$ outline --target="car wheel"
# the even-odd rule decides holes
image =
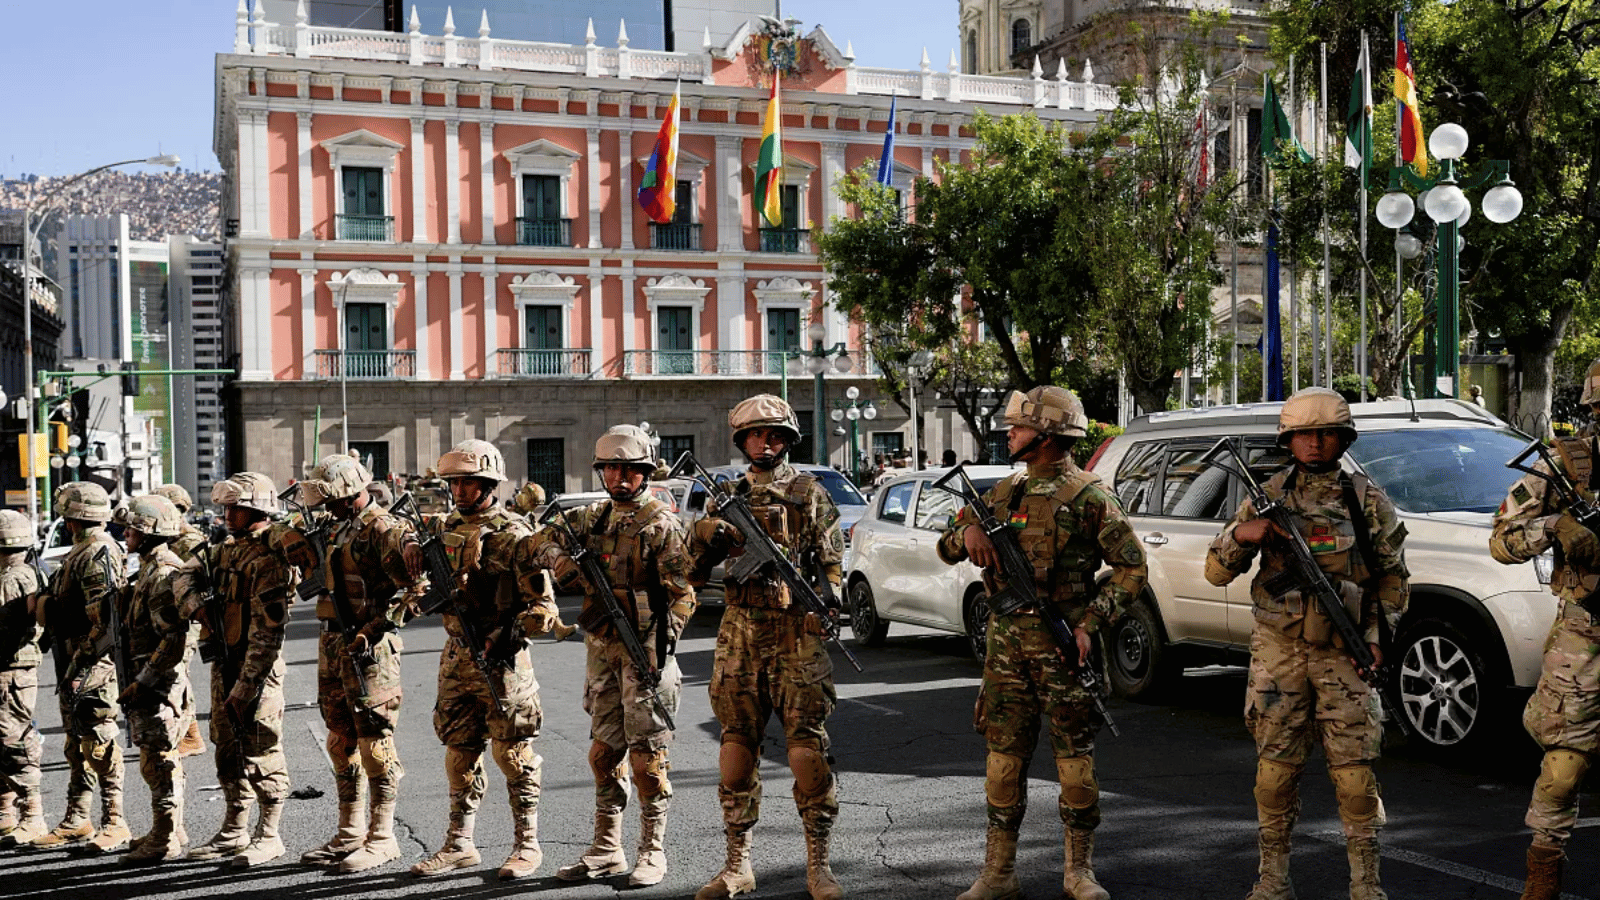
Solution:
[[[877,612],[871,588],[864,577],[852,583],[850,587],[850,624],[854,640],[863,646],[873,647],[881,645],[885,640],[888,631],[889,623],[881,618]]]
[[[985,661],[987,648],[987,634],[990,616],[989,609],[985,596],[981,591],[972,591],[966,599],[963,614],[963,620],[971,654],[980,662]]]
[[[1110,631],[1107,644],[1110,681],[1117,694],[1129,699],[1147,701],[1157,699],[1178,674],[1171,649],[1166,645],[1162,626],[1148,601],[1141,600],[1134,603]]]
[[[1398,714],[1408,732],[1435,748],[1457,747],[1479,735],[1490,692],[1487,667],[1471,641],[1449,622],[1431,619],[1419,622],[1404,633],[1398,645],[1399,663],[1391,677],[1391,696],[1398,697],[1401,707]]]

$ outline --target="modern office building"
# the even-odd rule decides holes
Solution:
[[[173,466],[170,479],[191,489],[197,499],[209,496],[212,483],[226,478],[226,424],[222,393],[226,379],[222,372],[227,363],[223,345],[222,287],[224,276],[222,244],[185,236],[173,236],[167,239],[171,264],[169,284],[172,333],[177,337],[172,347],[172,368],[183,370],[217,370],[217,374],[176,378],[172,382],[172,402],[175,420]]]
[[[0,210],[0,391],[5,397],[0,413],[0,489],[4,489],[3,507],[26,509],[28,504],[20,441],[26,430],[25,402],[27,378],[24,315],[31,314],[33,371],[50,371],[58,365],[58,345],[63,326],[59,306],[59,289],[41,270],[36,249],[32,265],[24,266],[21,211]]]

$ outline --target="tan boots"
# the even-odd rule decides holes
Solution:
[[[1015,871],[1018,836],[1017,832],[989,826],[986,836],[986,848],[984,868],[977,879],[967,891],[959,895],[957,900],[1012,900],[1021,896],[1021,887]]]
[[[757,885],[751,864],[752,828],[736,829],[732,826],[724,828],[728,847],[724,868],[695,894],[695,900],[716,900],[754,891]]]
[[[594,818],[594,837],[592,843],[576,863],[559,868],[555,876],[561,881],[579,881],[610,876],[627,871],[628,864],[621,845],[622,835],[622,810],[597,809]]]
[[[1558,900],[1565,856],[1562,848],[1544,846],[1536,844],[1529,847],[1527,855],[1527,879],[1520,900]]]

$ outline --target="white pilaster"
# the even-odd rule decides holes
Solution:
[[[464,345],[462,286],[463,269],[459,257],[452,257],[447,266],[449,301],[449,317],[445,326],[449,336],[450,361],[448,379],[455,381],[462,380],[464,376]]]
[[[605,364],[604,351],[604,337],[603,292],[604,272],[599,259],[592,259],[587,277],[588,292],[589,341],[591,365],[591,374],[597,376],[602,375],[601,368]]]
[[[842,201],[831,187],[840,181],[845,173],[845,153],[846,145],[842,142],[826,141],[821,144],[822,154],[822,222],[818,223],[818,232],[828,228],[836,216],[843,216],[846,212]]]
[[[739,262],[722,262],[719,267],[717,286],[718,350],[738,351],[746,349],[745,281],[742,266]]]
[[[637,306],[635,292],[636,275],[631,263],[626,263],[619,271],[622,297],[622,308],[619,320],[622,326],[622,348],[624,352],[640,349],[637,336],[639,332],[637,318]],[[654,346],[653,336],[648,329],[653,323],[646,321],[646,348]]]
[[[716,165],[720,178],[720,187],[716,190],[714,203],[717,210],[717,248],[722,251],[742,250],[742,224],[739,207],[741,196],[741,162],[740,155],[741,141],[738,137],[719,135],[715,139]]]
[[[271,335],[271,310],[268,259],[241,261],[239,280],[242,295],[241,322],[259,335]],[[271,340],[266,340],[241,341],[241,378],[245,380],[271,380],[273,376],[271,369]]]
[[[446,138],[444,143],[446,184],[444,192],[447,204],[447,243],[454,244],[461,244],[460,215],[461,186],[460,179],[460,159],[459,120],[450,120],[445,122]],[[452,368],[457,364],[452,360]]]
[[[416,379],[420,381],[431,380],[430,351],[430,316],[427,279],[429,271],[425,255],[414,256],[412,273],[414,281],[416,327],[415,332],[416,360]]]
[[[497,270],[492,259],[485,261],[485,266],[481,274],[483,285],[483,343],[484,347],[483,378],[493,378],[497,374],[498,330]]]
[[[241,237],[259,237],[258,225],[256,184],[265,171],[265,162],[257,157],[257,150],[253,137],[253,121],[256,114],[254,110],[240,108],[237,115],[239,171],[245,175],[237,187]]]
[[[314,220],[313,202],[312,143],[311,132],[312,112],[300,112],[296,114],[297,120],[297,177],[299,217],[297,231],[298,237],[302,240],[313,240]]]
[[[601,130],[597,127],[591,127],[587,129],[586,154],[586,171],[589,242],[587,247],[595,249],[602,248],[601,225],[602,210],[600,200],[600,174],[602,165],[599,139]],[[594,112],[592,103],[589,112]]]
[[[631,120],[631,95],[624,94],[623,107],[618,122],[618,138],[619,180],[621,220],[621,247],[626,250],[635,248],[633,233],[635,203],[631,179],[632,171],[632,130],[628,124]]]
[[[480,188],[481,194],[480,201],[482,224],[482,234],[481,243],[486,245],[495,244],[495,224],[497,220],[496,200],[498,193],[495,189],[495,162],[493,144],[493,122],[484,121],[479,124],[481,169]],[[485,104],[492,103],[492,94],[487,89],[479,96]]]
[[[309,377],[316,372],[315,357],[318,341],[317,331],[319,320],[316,314],[316,284],[315,277],[318,271],[313,267],[298,269],[300,277],[300,330],[302,337],[301,347],[303,362],[302,378]],[[309,263],[311,261],[303,258],[302,262]]]
[[[256,201],[255,205],[257,234],[269,235],[271,230],[271,185],[269,173],[271,169],[268,147],[268,112],[264,109],[253,111],[252,120],[252,141],[256,161],[261,168],[256,170],[263,174],[255,180]]]
[[[420,243],[428,243],[430,231],[428,223],[426,180],[426,147],[424,133],[425,118],[413,115],[410,119],[411,127],[410,158],[411,162],[411,188],[412,200],[410,241]],[[412,102],[420,105],[420,81],[413,87]],[[419,378],[421,364],[419,359]]]

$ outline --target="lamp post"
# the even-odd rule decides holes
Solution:
[[[41,227],[46,218],[41,214],[38,226],[30,222],[33,201],[30,188],[30,203],[22,207],[22,248],[20,272],[22,283],[22,298],[24,333],[23,351],[25,371],[26,423],[28,472],[27,476],[28,512],[30,522],[36,534],[39,526],[37,456],[35,449],[37,419],[34,414],[35,396],[32,329],[32,249],[36,239],[36,229]],[[41,211],[69,187],[97,173],[123,165],[142,164],[174,167],[181,161],[177,155],[164,154],[145,158],[123,160],[99,166],[72,177],[55,186],[38,201]]]
[[[831,369],[839,373],[849,373],[853,368],[854,361],[841,341],[829,347],[825,347],[826,328],[820,320],[811,322],[807,329],[807,336],[812,344],[812,349],[804,353],[795,351],[788,364],[803,362],[804,370],[814,376],[813,431],[815,443],[814,462],[819,465],[827,466],[827,432],[824,426],[825,416],[825,392],[823,375]]]
[[[863,418],[870,421],[877,417],[878,411],[871,399],[861,401],[859,388],[852,385],[845,390],[846,399],[833,401],[832,421],[839,423],[848,420],[850,448],[849,466],[852,480],[855,484],[860,485],[860,454],[858,442],[858,423]]]
[[[1417,205],[1402,186],[1422,192],[1424,211],[1437,225],[1435,252],[1438,276],[1434,302],[1433,354],[1429,364],[1427,395],[1455,398],[1459,391],[1460,336],[1459,331],[1459,253],[1462,243],[1458,231],[1471,217],[1471,204],[1464,191],[1494,182],[1482,199],[1483,216],[1500,225],[1511,221],[1520,214],[1524,200],[1509,176],[1509,164],[1503,160],[1486,160],[1481,173],[1472,178],[1458,179],[1457,162],[1470,145],[1467,133],[1459,124],[1447,123],[1438,126],[1428,138],[1429,152],[1440,161],[1440,173],[1432,179],[1419,177],[1407,167],[1397,166],[1390,168],[1388,190],[1377,202],[1376,215],[1381,225],[1399,231],[1411,222]],[[1412,259],[1421,251],[1416,237],[1402,232],[1396,235],[1397,254]]]

